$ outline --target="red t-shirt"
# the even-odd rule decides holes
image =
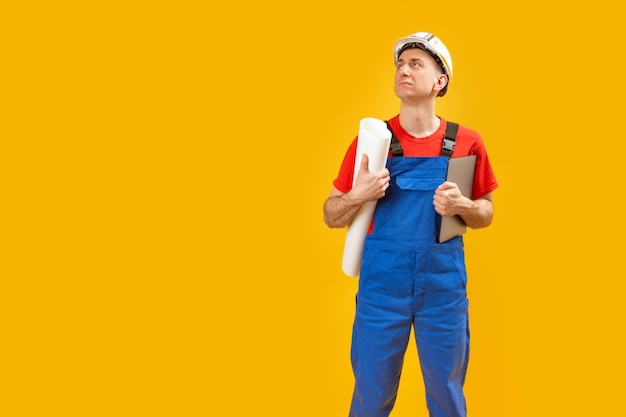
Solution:
[[[454,151],[452,157],[456,157],[472,155],[477,155],[475,173],[472,194],[472,199],[477,199],[495,190],[498,186],[495,176],[489,161],[485,146],[480,135],[475,131],[460,125],[458,131]],[[442,140],[445,134],[446,122],[443,118],[437,131],[425,138],[417,138],[411,135],[402,128],[397,115],[388,121],[403,149],[405,157],[432,157],[441,155]],[[344,157],[338,176],[333,182],[334,187],[345,194],[351,190],[355,166],[356,152],[358,137],[356,137],[349,147]]]

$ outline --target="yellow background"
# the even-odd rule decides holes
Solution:
[[[466,391],[470,415],[486,417],[612,415],[622,414],[624,360],[623,147],[623,22],[614,2],[443,2],[365,3],[360,1],[242,2],[21,2],[19,7],[3,5],[2,19],[2,215],[0,416],[220,416],[337,417],[347,415],[352,388],[349,349],[356,280],[343,275],[340,266],[345,230],[330,230],[322,223],[322,207],[345,150],[363,117],[387,118],[397,113],[399,103],[393,93],[392,46],[397,38],[422,30],[435,32],[451,50],[455,71],[448,95],[437,102],[439,115],[477,129],[484,138],[501,187],[495,193],[496,217],[492,227],[466,234],[472,344]],[[426,416],[414,344],[409,348],[394,417]]]

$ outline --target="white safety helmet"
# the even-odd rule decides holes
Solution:
[[[394,63],[397,63],[400,53],[405,45],[413,43],[417,43],[421,49],[423,49],[430,53],[437,62],[442,68],[443,72],[447,75],[449,84],[452,74],[452,58],[447,48],[439,38],[428,32],[418,32],[396,41],[394,49]],[[446,86],[440,95],[444,95],[447,90],[447,84]]]

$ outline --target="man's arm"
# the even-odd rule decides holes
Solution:
[[[443,216],[459,215],[464,221],[469,228],[476,229],[486,227],[492,223],[494,212],[493,197],[491,192],[482,197],[475,200],[463,196],[455,183],[449,182],[445,182],[436,189],[433,203],[437,212]]]
[[[343,193],[333,187],[329,196],[324,204],[324,221],[328,227],[335,228],[340,228],[350,224],[364,203],[361,203],[351,197],[349,193]]]
[[[373,173],[369,172],[368,165],[368,156],[364,154],[362,158],[361,165],[353,188],[347,194],[342,192],[333,187],[329,196],[324,203],[324,221],[330,228],[339,228],[344,227],[351,223],[354,218],[363,205],[368,202],[377,200],[383,197],[387,188],[389,187],[389,172],[386,168],[378,172]]]

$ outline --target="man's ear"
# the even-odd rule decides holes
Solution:
[[[435,88],[438,91],[442,91],[446,86],[448,82],[448,77],[444,74],[439,74],[436,79]]]

